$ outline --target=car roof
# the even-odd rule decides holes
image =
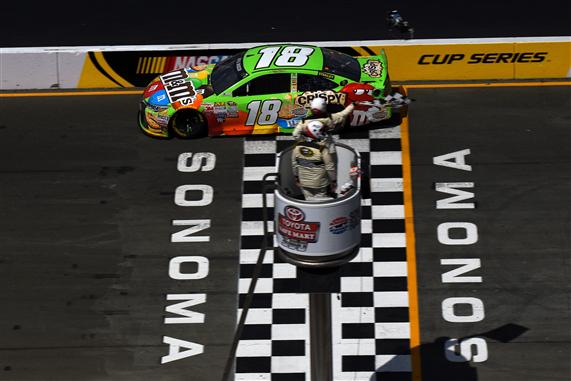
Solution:
[[[298,44],[275,44],[269,45],[258,46],[247,50],[243,57],[243,68],[249,75],[269,70],[275,71],[294,72],[301,70],[312,70],[321,71],[323,68],[323,54],[320,47]],[[308,56],[308,60],[302,64],[304,65],[290,66],[279,66],[275,65],[276,59],[275,57],[279,57],[282,53],[284,47],[292,47],[309,48],[313,50]],[[263,54],[259,52],[265,49],[268,49],[267,58],[273,56],[269,65],[266,65],[262,68],[256,68]],[[274,48],[279,49],[273,54],[269,48]]]

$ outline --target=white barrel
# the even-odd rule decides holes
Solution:
[[[352,189],[347,193],[331,199],[317,202],[313,201],[305,201],[295,184],[291,170],[291,159],[292,147],[281,152],[278,158],[278,168],[279,174],[274,195],[274,213],[275,231],[279,253],[289,262],[302,266],[320,267],[340,265],[348,261],[358,253],[361,240],[361,195],[360,182],[356,176],[351,177],[350,172],[360,165],[359,153],[349,146],[338,144],[336,148],[337,152],[338,185],[347,184],[352,181]]]

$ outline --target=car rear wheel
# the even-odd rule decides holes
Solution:
[[[177,137],[185,139],[202,137],[207,135],[208,130],[207,126],[207,122],[203,114],[195,110],[181,110],[173,117],[171,125],[172,130]]]

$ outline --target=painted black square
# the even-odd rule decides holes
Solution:
[[[295,140],[276,140],[276,150],[278,153],[290,147],[295,144]]]
[[[240,278],[252,278],[255,270],[256,264],[240,264]],[[259,274],[259,278],[273,278],[273,264],[269,264],[263,263]]]
[[[362,206],[361,209],[361,219],[364,220],[370,220],[372,217],[372,208],[369,206]]]
[[[374,323],[342,323],[342,339],[352,339],[371,338],[375,338],[375,328]]]
[[[251,303],[250,308],[272,308],[272,294],[269,293],[265,294],[261,294],[255,293],[257,294],[253,294],[252,302]],[[247,294],[239,294],[239,308],[244,308],[244,304],[247,296]]]
[[[383,219],[381,220],[373,220],[372,228],[374,233],[405,233],[405,223],[404,219]]]
[[[374,277],[374,291],[406,291],[408,288],[407,281],[407,277]]]
[[[373,270],[372,262],[351,262],[342,266],[340,274],[343,277],[359,277],[372,276]]]
[[[362,233],[361,236],[361,247],[371,247],[372,245],[372,234],[364,233]]]
[[[371,195],[372,205],[404,205],[404,199],[403,192],[373,192]]]
[[[342,356],[342,372],[375,371],[375,356]]]
[[[298,273],[298,278],[302,293],[334,293],[340,291],[340,268],[338,267],[325,268],[321,269],[303,268],[299,267],[297,271]]]
[[[383,151],[401,151],[401,140],[398,138],[392,138],[388,139],[370,139],[370,152]]]
[[[245,324],[241,335],[240,340],[271,340],[271,324]]]
[[[298,280],[294,278],[289,279],[273,279],[273,293],[298,293],[302,292],[300,289],[300,284]]]
[[[246,194],[260,194],[263,192],[262,185],[263,182],[261,180],[259,181],[243,181],[243,193]],[[272,191],[268,189],[268,193]]]
[[[373,248],[373,259],[375,262],[390,261],[406,261],[406,248]]]
[[[259,249],[262,247],[263,239],[263,235],[259,235],[261,236],[241,236],[241,248],[244,249]]]
[[[276,373],[272,373],[271,377],[271,381],[305,381],[306,379],[306,374],[304,373],[282,373],[284,374]]]
[[[272,314],[272,322],[275,324],[305,324],[306,320],[306,313],[305,309],[301,308],[296,309],[292,308],[290,309],[273,309]]]
[[[245,155],[245,159],[244,164],[245,167],[266,166],[275,166],[276,156],[274,153],[266,153],[264,154],[249,154]]]
[[[402,178],[402,165],[373,165],[369,168],[371,168],[371,178]]]
[[[410,355],[410,343],[408,339],[376,339],[375,342],[375,355]]]
[[[305,340],[272,340],[272,356],[305,356]]]
[[[263,208],[259,207],[261,208],[243,208],[242,211],[242,221],[262,221],[263,219]],[[268,222],[273,220],[273,208],[268,208],[267,215]]]
[[[342,297],[341,302],[342,307],[374,307],[373,293],[369,292],[343,292],[341,296]]]
[[[409,311],[408,307],[375,307],[375,322],[409,322]]]
[[[271,372],[271,357],[238,357],[236,360],[236,373],[267,373]]]

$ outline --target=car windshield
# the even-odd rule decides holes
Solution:
[[[343,76],[354,81],[359,81],[360,77],[360,65],[356,59],[346,54],[325,48],[322,48],[324,64],[323,70],[334,74]]]
[[[216,94],[220,94],[247,75],[243,68],[242,61],[245,52],[242,52],[226,59],[216,65],[211,75],[211,82],[213,89]]]

